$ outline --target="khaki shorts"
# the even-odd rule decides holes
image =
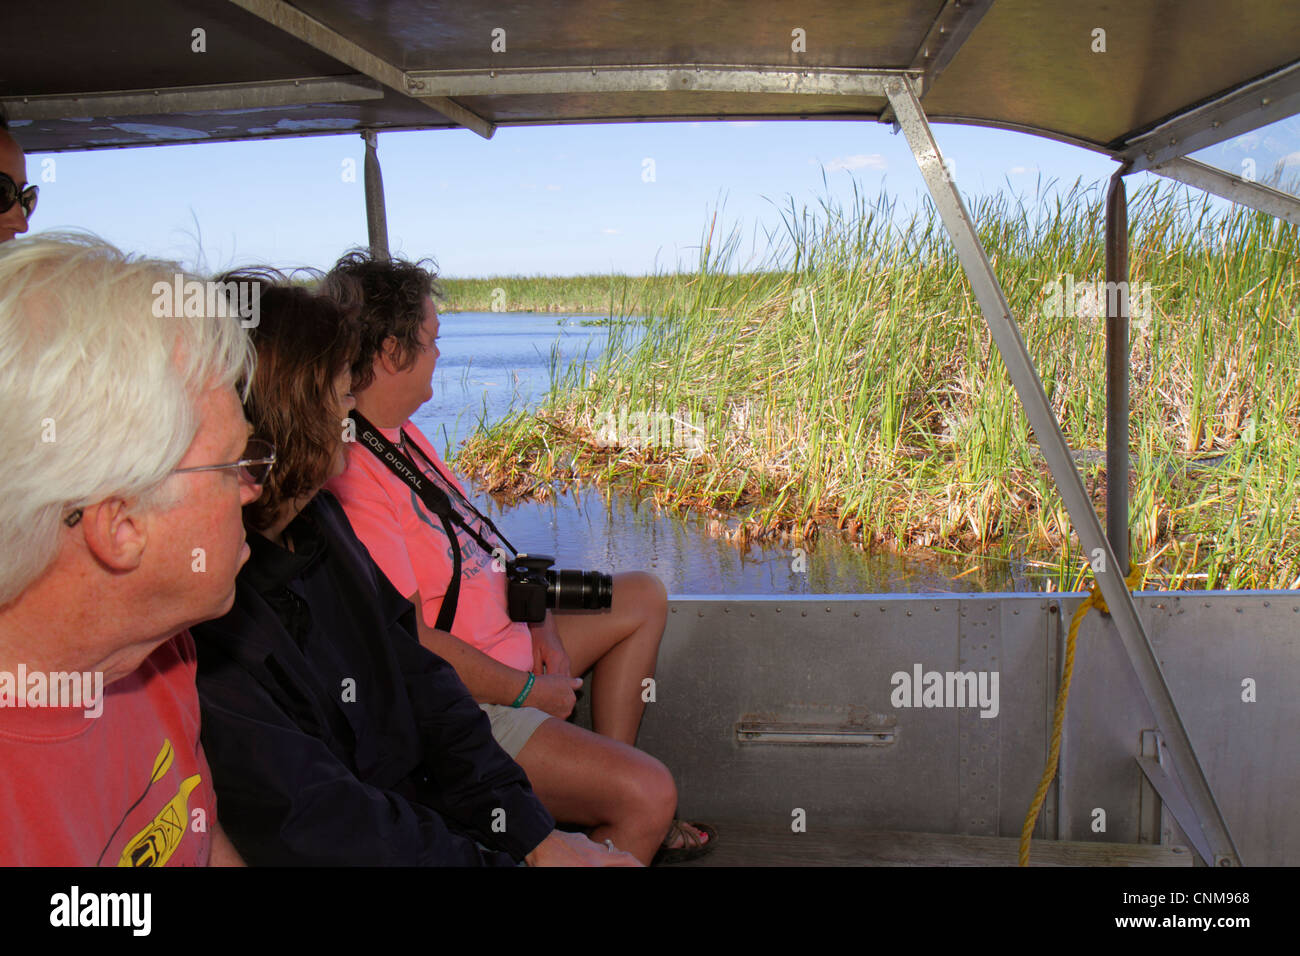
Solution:
[[[536,708],[526,707],[514,708],[509,706],[489,703],[478,704],[490,719],[493,736],[500,747],[513,759],[517,759],[519,753],[540,725],[550,718],[549,714]]]

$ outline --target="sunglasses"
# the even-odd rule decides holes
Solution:
[[[15,181],[7,174],[0,172],[0,214],[7,213],[16,202],[20,203],[26,218],[30,219],[37,205],[38,189],[36,185],[28,185],[20,190]]]
[[[243,457],[235,462],[174,469],[170,474],[176,474],[231,469],[236,469],[239,479],[250,485],[261,485],[265,483],[276,460],[275,446],[271,443],[260,439],[249,439]],[[73,527],[82,519],[84,509],[78,508],[65,517],[64,522],[68,527]]]

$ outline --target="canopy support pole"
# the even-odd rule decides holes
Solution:
[[[1172,757],[1174,777],[1181,782],[1214,859],[1205,861],[1212,865],[1240,865],[1239,856],[1179,714],[1125,581],[1127,567],[1119,564],[1092,505],[1013,316],[962,199],[944,163],[920,103],[910,85],[900,80],[887,83],[887,96],[958,255],[1043,453],[1083,548],[1090,557],[1101,590],[1122,643]]]
[[[1117,567],[1126,573],[1130,563],[1128,508],[1130,395],[1129,390],[1130,353],[1129,325],[1132,299],[1129,293],[1129,258],[1126,191],[1123,179],[1127,167],[1122,167],[1112,176],[1106,198],[1105,248],[1106,264],[1106,443],[1106,530]]]
[[[377,135],[372,129],[362,133],[365,144],[364,173],[364,187],[369,246],[372,257],[382,260],[389,260],[389,249],[384,190],[381,169],[377,153]]]

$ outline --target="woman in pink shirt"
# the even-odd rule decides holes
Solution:
[[[353,370],[359,440],[350,444],[346,472],[326,485],[342,504],[354,529],[395,587],[418,607],[421,643],[451,663],[490,718],[498,742],[525,770],[538,796],[557,819],[590,827],[593,839],[607,839],[644,861],[675,862],[713,849],[713,829],[675,821],[676,787],[663,763],[633,747],[644,708],[645,681],[653,676],[667,614],[666,592],[660,580],[641,571],[614,576],[612,604],[605,612],[548,613],[537,625],[512,621],[507,611],[504,559],[493,557],[476,538],[492,543],[492,532],[472,511],[458,482],[410,418],[432,395],[431,379],[438,359],[434,276],[416,263],[376,260],[355,252],[338,263],[327,277],[326,292],[360,308],[362,331],[361,353]],[[445,524],[408,482],[388,467],[374,450],[377,443],[396,450],[417,472],[416,483],[427,481],[445,492],[459,520]],[[586,670],[592,669],[593,733],[566,722]],[[449,628],[436,627],[453,575],[455,556],[446,528],[454,527],[460,554],[459,593]]]

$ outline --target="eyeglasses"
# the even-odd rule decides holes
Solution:
[[[172,470],[168,475],[175,474],[232,469],[238,469],[238,477],[250,485],[261,485],[265,483],[276,460],[275,446],[271,443],[260,439],[250,439],[247,443],[243,458],[231,463],[189,467]],[[81,519],[84,509],[77,508],[63,520],[68,527],[74,527]]]
[[[250,484],[259,485],[263,484],[276,460],[275,445],[260,439],[250,439],[247,443],[243,458],[233,463],[182,468],[173,470],[172,474],[218,470],[233,468],[240,468],[240,477]]]
[[[0,214],[7,213],[16,202],[20,203],[26,218],[30,219],[37,205],[38,189],[36,185],[28,185],[20,190],[16,182],[7,174],[0,172]]]

